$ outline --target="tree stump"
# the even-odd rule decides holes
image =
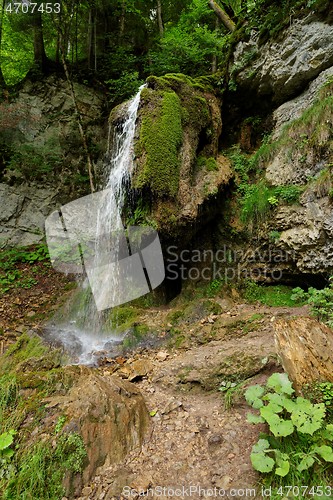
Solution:
[[[333,382],[333,330],[313,319],[305,317],[288,320],[279,320],[274,323],[276,347],[284,369],[287,373],[297,392],[301,392],[302,387],[307,384],[317,381],[328,381]]]

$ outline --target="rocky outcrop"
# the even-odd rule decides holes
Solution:
[[[38,183],[25,183],[18,186],[10,186],[6,184],[0,184],[0,248],[6,245],[15,246],[20,246],[29,245],[37,243],[43,239],[45,219],[56,206],[59,195],[59,190],[51,185],[41,187]]]
[[[40,241],[44,232],[44,220],[56,207],[89,192],[87,168],[72,97],[68,83],[59,77],[50,76],[38,82],[25,81],[15,97],[9,96],[8,100],[0,104],[0,182],[0,247],[4,245],[28,245]],[[93,159],[97,160],[106,149],[105,131],[103,115],[104,97],[102,93],[74,82],[74,91],[89,145],[93,146]]]
[[[305,384],[310,384],[314,382],[329,381],[333,382],[333,362],[331,354],[333,350],[333,331],[326,326],[310,318],[298,318],[291,320],[280,320],[275,322],[275,338],[278,353],[282,361],[283,366],[292,381],[295,388],[300,391]]]
[[[190,226],[199,222],[202,217],[206,220],[214,216],[214,209],[205,210],[205,206],[215,199],[228,183],[232,176],[229,160],[218,153],[218,141],[222,128],[220,103],[207,79],[193,79],[180,74],[171,74],[160,78],[148,77],[147,88],[142,90],[135,147],[135,169],[131,185],[142,196],[147,222],[156,226],[162,235],[175,238],[190,238]],[[121,120],[122,107],[112,111],[111,122],[115,124]]]
[[[333,218],[332,201],[327,197],[318,198],[311,188],[301,197],[300,205],[294,206],[285,206],[280,208],[275,215],[273,223],[271,227],[280,232],[280,236],[276,244],[276,248],[281,250],[282,253],[291,255],[290,264],[294,262],[299,273],[320,274],[331,274],[333,271]]]
[[[46,402],[50,406],[57,404],[62,413],[66,415],[68,423],[63,432],[74,431],[79,432],[86,446],[88,460],[82,476],[83,483],[87,483],[96,471],[97,467],[121,462],[131,450],[140,447],[149,423],[149,416],[142,396],[139,391],[134,385],[115,376],[104,377],[94,370],[86,367],[80,367],[79,372],[76,376],[75,384],[66,396],[50,398]],[[74,368],[68,368],[71,372]]]
[[[300,95],[294,99],[286,102],[276,109],[273,113],[273,120],[275,124],[272,138],[273,140],[278,139],[281,134],[283,127],[289,123],[301,117],[304,111],[312,106],[318,98],[322,88],[328,81],[333,79],[333,66],[320,73],[318,77],[311,82],[306,90]]]
[[[234,55],[234,63],[237,74],[236,81],[240,92],[253,91],[257,96],[271,99],[275,104],[280,104],[297,95],[324,70],[333,65],[333,26],[316,20],[311,15],[302,20],[296,20],[288,29],[283,31],[278,39],[268,42],[259,48],[258,33],[254,31],[249,42],[239,42]]]

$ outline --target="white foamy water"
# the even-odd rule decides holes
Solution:
[[[127,115],[123,123],[113,129],[113,137],[110,142],[111,126],[109,131],[108,152],[109,161],[106,174],[106,183],[98,199],[98,208],[89,220],[89,224],[93,226],[95,233],[93,241],[93,257],[91,261],[91,269],[102,269],[106,262],[116,262],[128,251],[127,243],[124,239],[121,215],[125,200],[126,190],[129,184],[133,170],[134,162],[134,154],[133,147],[137,116],[143,85],[136,95],[128,104]],[[89,288],[89,283],[87,278],[80,284],[83,297],[80,304],[76,304],[76,312],[70,316],[70,322],[65,325],[60,322],[49,326],[46,330],[45,335],[46,339],[57,345],[62,345],[72,358],[74,363],[81,364],[95,364],[98,358],[110,352],[117,350],[117,346],[123,339],[125,334],[120,336],[111,331],[105,331],[105,320],[111,311],[99,311]],[[115,303],[121,287],[120,276],[115,272],[104,276],[108,286],[103,288],[103,282],[101,278],[101,296],[106,291],[115,295],[109,297],[110,303]],[[100,193],[94,193],[95,198]],[[88,248],[88,253],[92,249]]]

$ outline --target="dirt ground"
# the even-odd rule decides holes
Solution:
[[[131,453],[123,464],[102,467],[90,484],[83,489],[81,500],[116,500],[128,498],[206,498],[210,497],[241,498],[247,497],[262,498],[259,477],[250,464],[250,450],[264,427],[250,424],[245,420],[249,409],[244,398],[244,389],[250,385],[264,382],[270,374],[281,369],[275,353],[273,326],[276,317],[302,315],[308,311],[304,308],[271,308],[241,304],[233,307],[231,311],[233,322],[227,324],[235,327],[233,336],[227,339],[222,337],[189,348],[165,349],[139,353],[128,359],[118,370],[118,374],[124,378],[132,378],[142,393],[151,416],[151,426],[142,449]],[[239,366],[234,366],[233,370],[242,374],[242,356],[254,357],[253,373],[235,393],[229,409],[221,392],[207,388],[206,381],[212,373],[216,375],[218,367],[235,352],[239,355]],[[254,329],[239,338],[236,331],[240,316],[252,318],[254,314],[258,317],[264,316]],[[214,322],[230,319],[230,310],[214,318]],[[165,313],[159,312],[151,322],[165,322]],[[262,367],[256,368],[255,361],[258,356],[263,360]],[[194,330],[205,323],[202,319],[192,325]],[[106,365],[99,370],[107,377],[109,373]]]

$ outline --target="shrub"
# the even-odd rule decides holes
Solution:
[[[293,289],[293,293],[291,299],[297,303],[301,301],[308,303],[311,307],[312,314],[320,321],[325,323],[333,329],[333,282],[328,286],[321,290],[318,290],[312,287],[309,288],[307,292],[299,287]]]
[[[291,484],[307,484],[308,486],[322,484],[326,482],[329,469],[332,469],[333,457],[332,443],[333,439],[333,425],[325,423],[325,406],[322,402],[313,404],[310,400],[300,397],[295,397],[291,382],[286,374],[275,373],[268,379],[266,386],[256,385],[249,387],[245,394],[246,400],[250,406],[259,411],[259,415],[251,413],[248,416],[248,421],[255,424],[264,423],[268,425],[269,432],[261,435],[259,441],[252,447],[251,460],[254,469],[268,476],[272,484],[276,485]]]

